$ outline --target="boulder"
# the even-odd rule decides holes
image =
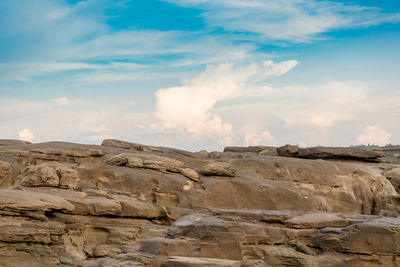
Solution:
[[[200,172],[204,175],[209,176],[221,176],[234,177],[236,173],[235,169],[228,163],[226,162],[213,162],[207,164],[201,168]]]
[[[30,166],[20,175],[19,179],[21,185],[25,186],[34,187],[39,186],[58,187],[71,189],[75,189],[77,186],[79,181],[78,172],[70,165],[59,163],[46,163],[38,165]]]
[[[287,145],[277,148],[278,155],[284,157],[297,157],[299,152],[299,147],[294,145]]]
[[[400,192],[400,168],[396,168],[389,170],[385,172],[385,175],[388,180],[389,180],[396,190],[398,192]]]

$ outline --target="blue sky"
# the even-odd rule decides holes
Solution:
[[[393,0],[374,1],[278,0],[118,0],[2,0],[0,5],[0,137],[28,139],[36,142],[58,140],[86,143],[100,143],[103,138],[116,138],[156,145],[171,146],[193,150],[204,148],[220,150],[224,145],[266,145],[299,144],[303,146],[400,143],[400,77],[400,4]]]

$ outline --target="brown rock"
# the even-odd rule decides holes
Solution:
[[[221,176],[234,177],[236,172],[234,168],[232,168],[230,164],[226,162],[213,162],[208,164],[207,164],[201,168],[200,172],[204,175],[213,176]]]
[[[157,152],[163,152],[163,150],[162,149],[157,147],[144,145],[136,143],[113,139],[106,139],[102,142],[101,146],[113,147],[117,148],[130,149],[138,151],[150,152],[148,151]]]
[[[240,147],[230,146],[224,148],[223,152],[227,152],[244,153],[255,153],[257,154],[262,151],[270,148],[271,147],[263,146],[256,146]]]
[[[375,151],[371,151],[364,149],[349,147],[313,147],[309,148],[301,149],[298,154],[298,157],[304,158],[317,159],[344,159],[365,160],[374,160],[380,158],[383,154]]]
[[[147,219],[156,218],[162,218],[166,216],[166,212],[161,206],[143,202],[130,197],[116,195],[112,197],[121,203],[122,209],[121,216],[126,217],[149,218]]]
[[[48,166],[32,166],[27,169],[20,177],[21,180],[20,184],[26,186],[51,186],[58,187],[59,185],[59,178],[56,171],[54,167]]]
[[[269,147],[263,150],[258,153],[259,155],[270,156],[278,156],[278,152],[276,147]]]
[[[298,146],[290,145],[287,145],[277,148],[278,155],[284,157],[297,157],[299,152],[299,148]]]
[[[100,257],[113,256],[120,253],[121,251],[119,248],[111,245],[103,244],[104,245],[99,245],[94,248],[93,252],[93,256],[96,257]]]
[[[57,163],[46,163],[44,164],[36,165],[28,167],[21,175],[19,178],[20,180],[20,184],[24,186],[28,186],[32,187],[39,186],[60,187],[64,188],[75,189],[79,181],[78,172],[70,166],[65,164]]]
[[[8,185],[9,186],[13,184],[13,172],[12,165],[8,162],[4,161],[0,161],[0,188],[2,188]]]
[[[31,144],[31,142],[19,140],[9,139],[0,139],[0,146],[15,146]]]
[[[131,168],[143,168],[156,170],[162,172],[172,172],[179,173],[192,180],[197,181],[199,177],[196,171],[186,167],[183,162],[175,159],[162,156],[147,154],[142,154],[124,153],[115,156],[106,161],[106,164],[119,166],[124,165]]]
[[[71,211],[75,208],[71,203],[60,197],[48,194],[29,191],[4,189],[0,191],[0,210],[9,210],[26,212],[29,211],[40,211],[42,212],[54,210],[67,211]]]
[[[328,213],[310,213],[300,216],[294,217],[286,221],[287,225],[292,228],[314,228],[316,229],[330,227],[344,227],[350,225],[347,219],[341,217],[336,214]]]
[[[400,192],[400,168],[395,168],[386,172],[385,175],[389,180],[396,190],[398,192]]]
[[[197,266],[214,267],[240,267],[241,265],[239,261],[224,260],[212,258],[187,257],[182,257],[177,256],[173,257],[169,257],[166,261],[163,262],[162,266],[169,267],[193,267]]]
[[[211,159],[219,159],[223,153],[218,151],[213,151],[209,153]]]

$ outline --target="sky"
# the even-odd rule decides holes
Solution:
[[[304,147],[315,146],[345,146],[363,144],[400,144],[400,3],[396,0],[370,0],[338,1],[316,0],[47,0],[1,0],[0,5],[0,138],[28,140],[36,143],[56,140],[89,144],[100,144],[103,139],[112,138],[152,145],[173,147],[195,151],[202,149],[219,150],[228,145],[244,146],[297,144]]]

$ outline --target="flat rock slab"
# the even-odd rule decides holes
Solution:
[[[234,177],[236,173],[235,169],[227,162],[213,162],[207,164],[201,168],[200,172],[204,175],[211,176],[219,176]]]
[[[318,229],[328,227],[344,227],[350,225],[349,221],[342,217],[336,214],[326,213],[309,213],[311,214],[306,214],[289,219],[285,222],[289,227],[294,228],[311,228]]]
[[[311,148],[299,149],[298,157],[304,158],[315,159],[344,159],[367,160],[374,160],[378,158],[382,157],[382,153],[375,151],[371,151],[364,149],[348,147],[313,147]]]
[[[241,265],[240,261],[224,260],[212,258],[204,258],[198,257],[200,258],[192,257],[184,257],[174,256],[176,257],[171,257],[166,260],[162,264],[163,267],[195,267],[199,266],[208,267],[240,267]]]
[[[9,139],[0,139],[0,146],[13,146],[24,145],[31,144],[31,142],[19,140]]]
[[[68,211],[73,211],[75,207],[71,203],[67,201],[63,198],[49,194],[29,191],[15,190],[0,190],[0,210],[27,211],[41,211],[41,212],[53,210]]]
[[[227,146],[229,147],[225,147],[223,151],[226,152],[244,153],[256,153],[256,154],[264,150],[269,149],[272,147],[264,146],[253,146],[243,147],[231,146]]]

